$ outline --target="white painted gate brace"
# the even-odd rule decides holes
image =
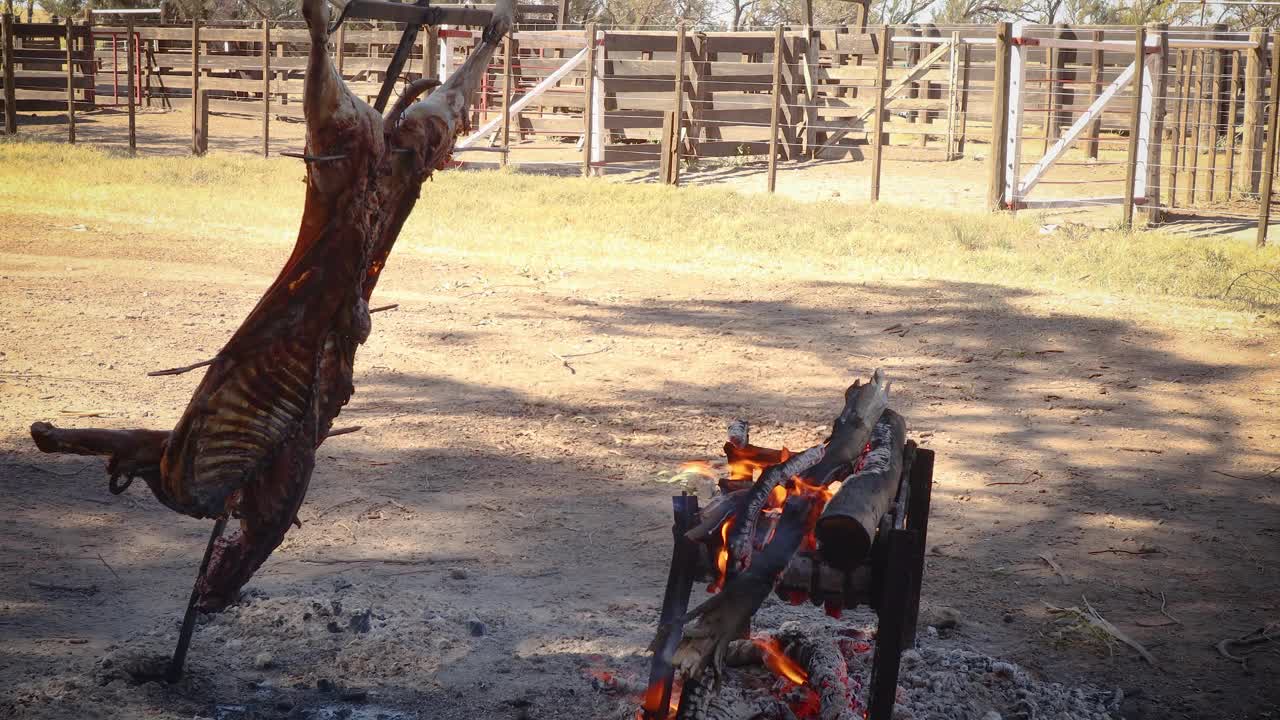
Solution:
[[[1050,208],[1121,204],[1125,200],[1123,196],[1034,200],[1027,197],[1058,159],[1101,114],[1123,88],[1131,83],[1136,70],[1137,58],[1104,90],[1053,146],[1019,179],[1026,79],[1026,46],[1016,42],[1023,34],[1025,23],[1014,24],[1012,37],[1016,40],[1010,49],[1010,94],[1004,197],[1005,206],[1011,209]],[[1159,54],[1146,54],[1142,61],[1147,62],[1140,94],[1140,117],[1134,195],[1135,203],[1145,202],[1151,147],[1150,139],[1154,118],[1153,112],[1154,78],[1162,71]],[[1047,39],[1038,39],[1038,46],[1090,49],[1115,49],[1115,43]],[[1147,38],[1147,47],[1158,47],[1159,36]]]
[[[563,78],[575,69],[586,57],[589,51],[585,47],[576,54],[567,60],[556,70],[518,99],[513,102],[509,113],[513,115],[519,112],[544,92],[552,88]],[[454,144],[456,149],[465,149],[474,143],[487,133],[491,132],[501,124],[503,118],[499,116],[483,125],[470,135]]]

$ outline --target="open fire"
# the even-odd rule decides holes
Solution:
[[[933,455],[906,440],[906,420],[888,407],[889,384],[879,369],[868,384],[855,383],[845,392],[845,404],[825,442],[801,452],[751,445],[749,424],[739,419],[730,425],[725,449],[727,474],[718,478],[707,463],[687,463],[681,470],[716,478],[719,491],[704,509],[692,495],[672,498],[676,513],[674,553],[657,634],[650,679],[640,714],[645,720],[665,720],[674,711],[677,720],[730,717],[715,701],[727,666],[762,664],[780,678],[778,699],[798,718],[890,717],[901,649],[914,641]],[[864,706],[849,686],[843,648],[798,637],[750,636],[751,619],[771,592],[796,605],[808,600],[838,619],[843,609],[865,603],[880,615],[875,667],[882,687],[873,673],[871,695]],[[712,597],[691,611],[687,607],[693,582],[704,579]]]

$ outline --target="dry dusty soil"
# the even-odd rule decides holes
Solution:
[[[44,219],[0,207],[0,716],[21,718],[359,717],[484,718],[614,718],[642,671],[669,559],[670,488],[656,479],[687,459],[715,459],[732,418],[750,418],[759,443],[802,448],[821,440],[849,381],[881,365],[894,380],[895,406],[910,419],[911,434],[939,454],[924,592],[927,620],[943,628],[935,641],[1009,660],[1044,681],[1124,691],[1120,713],[1131,718],[1263,718],[1280,716],[1280,656],[1263,643],[1243,666],[1220,655],[1214,645],[1280,619],[1280,472],[1280,389],[1277,330],[1267,317],[1174,301],[1047,293],[979,283],[884,281],[858,284],[752,266],[680,270],[477,259],[404,236],[374,300],[400,307],[374,316],[374,334],[358,356],[355,397],[337,422],[363,429],[325,442],[297,528],[251,582],[244,604],[202,622],[195,636],[188,679],[178,686],[132,686],[117,677],[134,653],[170,647],[210,525],[167,512],[140,485],[110,496],[99,459],[39,455],[26,434],[32,420],[71,426],[171,428],[201,376],[146,377],[146,371],[184,365],[213,355],[252,306],[292,248],[288,238],[171,238],[153,228]],[[1055,622],[1045,605],[1084,607],[1084,601],[1151,652],[1159,668],[1099,634]],[[769,607],[769,622],[808,617],[815,609]],[[623,689],[600,686],[603,671],[624,680]]]

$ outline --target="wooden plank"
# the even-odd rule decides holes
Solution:
[[[1156,224],[1162,221],[1165,212],[1162,201],[1161,173],[1164,165],[1163,152],[1163,140],[1167,109],[1166,96],[1169,90],[1168,74],[1170,70],[1169,26],[1166,22],[1153,26],[1158,40],[1158,51],[1149,61],[1154,65],[1146,86],[1151,96],[1147,103],[1152,111],[1148,120],[1149,134],[1149,144],[1145,171],[1146,185],[1143,195],[1147,200],[1142,207],[1148,224]]]

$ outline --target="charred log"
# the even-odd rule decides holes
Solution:
[[[731,641],[744,637],[748,634],[752,617],[773,589],[778,577],[790,562],[807,534],[806,521],[813,502],[811,497],[797,495],[787,498],[774,537],[762,549],[755,551],[747,569],[730,578],[720,592],[689,613],[685,620],[696,620],[696,624],[685,628],[685,636],[675,654],[674,664],[687,679],[698,679],[709,664],[717,683],[723,672],[725,656]]]
[[[882,369],[876,369],[869,384],[861,385],[856,381],[845,391],[845,407],[834,422],[832,432],[825,446],[826,450],[820,462],[802,473],[801,478],[809,484],[823,486],[842,480],[850,474],[869,441],[873,428],[888,405],[889,384]]]
[[[768,468],[740,501],[741,507],[734,514],[729,536],[729,545],[731,565],[736,571],[741,572],[754,562],[753,553],[756,542],[758,521],[769,500],[771,494],[777,488],[785,486],[790,479],[816,464],[822,459],[824,450],[822,446],[815,447]]]
[[[892,504],[898,491],[902,473],[906,428],[905,418],[892,410],[885,410],[872,432],[870,448],[860,469],[845,479],[840,489],[827,504],[818,521],[815,531],[823,559],[837,568],[849,569],[861,564],[867,559],[880,519]]]
[[[807,685],[819,696],[819,720],[855,720],[861,716],[853,710],[854,698],[849,683],[848,667],[844,656],[836,645],[828,640],[817,639],[806,636],[783,633],[779,639],[783,643],[786,653],[808,672]]]

